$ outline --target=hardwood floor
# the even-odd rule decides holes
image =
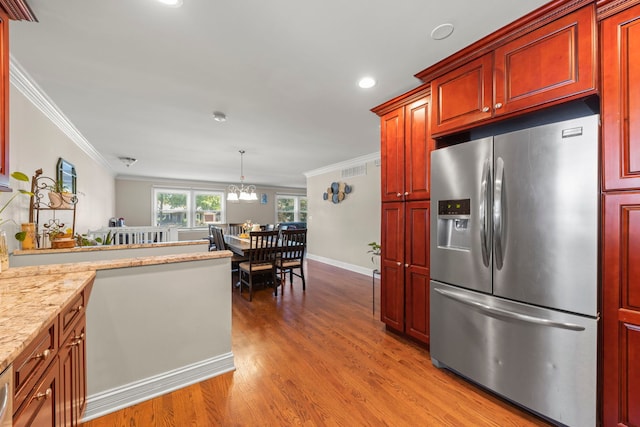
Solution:
[[[548,426],[546,422],[476,387],[447,371],[433,368],[427,350],[386,331],[376,307],[376,317],[372,316],[371,278],[313,261],[307,261],[307,290],[303,294],[299,278],[292,289],[287,283],[283,296],[274,297],[271,289],[257,290],[251,303],[233,291],[233,349],[237,370],[85,423],[83,427],[212,426],[495,426]]]

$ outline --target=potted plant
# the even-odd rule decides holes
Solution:
[[[370,248],[367,252],[372,254],[371,259],[371,260],[374,265],[376,269],[378,269],[380,265],[381,245],[374,241],[374,242],[367,243]]]
[[[62,182],[56,179],[53,184],[47,187],[49,190],[48,196],[49,198],[51,208],[62,209],[72,209],[75,202],[75,195],[70,192],[68,188],[64,186]]]
[[[9,265],[8,252],[8,247],[6,239],[6,234],[4,230],[0,230],[0,271],[8,269]],[[32,195],[30,191],[20,189],[14,194],[4,203],[0,209],[0,215],[10,205],[13,200],[21,194]],[[27,182],[29,181],[29,177],[23,173],[18,171],[11,173],[11,177],[19,181]],[[21,231],[15,234],[15,238],[20,241],[24,240],[27,234],[25,231]],[[0,226],[1,226],[8,222],[16,222],[12,219],[3,220],[0,216]]]
[[[64,224],[52,223],[48,228],[47,234],[48,234],[52,249],[71,248],[75,246],[76,242],[75,238],[73,236],[73,230],[70,228],[64,229]]]

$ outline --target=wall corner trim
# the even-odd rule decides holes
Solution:
[[[68,137],[84,152],[92,159],[103,166],[115,176],[115,172],[106,160],[89,142],[71,122],[22,67],[10,54],[10,83],[18,90],[37,108]]]

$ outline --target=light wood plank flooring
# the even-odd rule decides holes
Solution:
[[[431,365],[428,350],[386,331],[379,319],[379,311],[372,317],[371,278],[313,261],[307,261],[307,289],[304,293],[297,278],[292,289],[287,283],[283,296],[274,297],[270,289],[257,290],[251,303],[233,291],[233,349],[237,370],[85,423],[83,427],[212,426],[475,426],[548,426],[546,422],[488,393],[445,370],[438,370]]]

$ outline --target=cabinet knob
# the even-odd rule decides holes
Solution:
[[[482,108],[482,112],[489,112],[489,107],[484,106],[486,107]]]
[[[405,196],[408,196],[409,194],[408,190],[407,192],[404,193]]]
[[[397,193],[397,197],[400,197],[398,198],[402,197],[402,193]]]
[[[502,108],[503,104],[501,103],[496,103],[495,105],[495,109],[499,109]]]
[[[52,394],[52,389],[48,387],[46,391],[42,393],[38,393],[35,397],[36,400],[48,399]]]
[[[39,359],[46,360],[49,356],[51,352],[51,350],[47,348],[41,353],[34,356],[33,359]]]
[[[408,262],[406,265],[405,263],[405,267],[408,268],[409,266]]]
[[[402,263],[401,262],[397,262],[397,266],[400,266],[398,267],[402,266]]]

